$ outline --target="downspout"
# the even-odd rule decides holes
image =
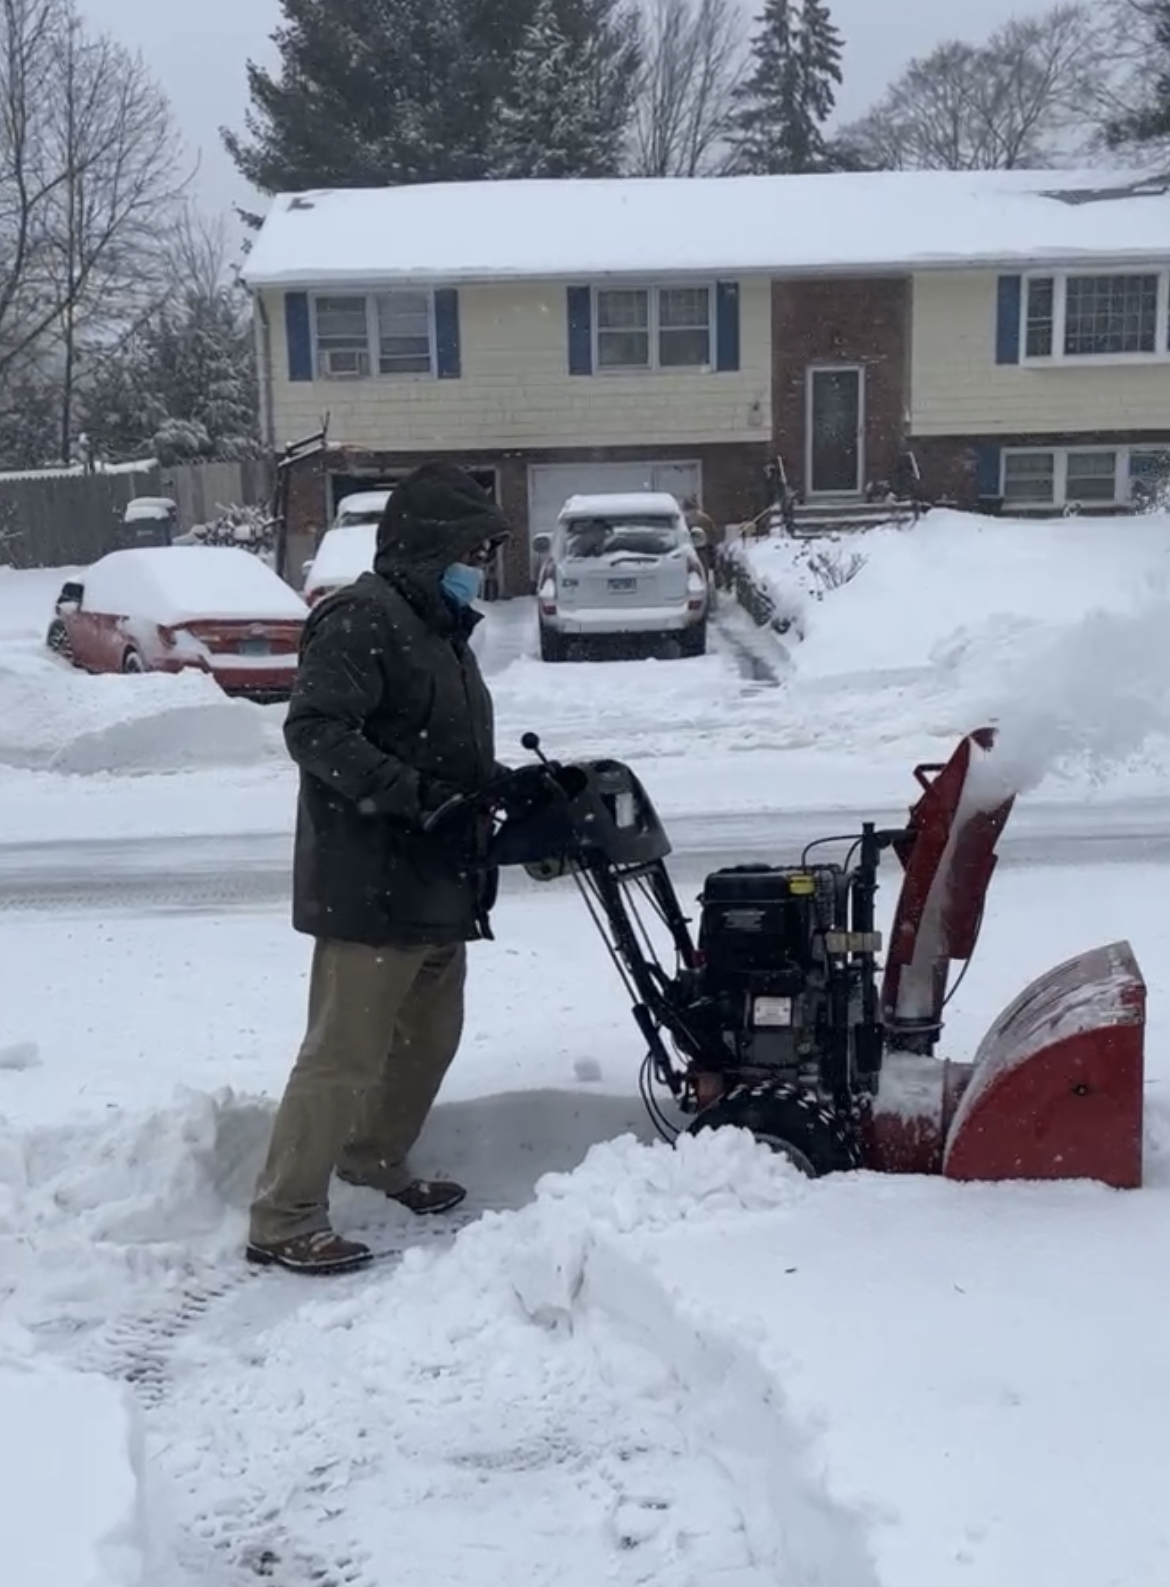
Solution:
[[[253,294],[254,314],[254,327],[259,389],[259,420],[262,444],[271,452],[275,452],[275,432],[271,326],[262,290],[257,289]]]

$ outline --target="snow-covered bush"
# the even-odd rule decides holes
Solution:
[[[271,562],[275,547],[276,523],[265,507],[236,504],[218,507],[216,517],[207,523],[194,526],[187,537],[193,543],[210,546],[230,546],[250,551]]]

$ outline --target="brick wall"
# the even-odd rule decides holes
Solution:
[[[856,279],[824,277],[773,281],[773,408],[775,448],[783,458],[793,486],[805,486],[807,369],[811,365],[860,364],[865,367],[865,443],[864,480],[890,479],[903,442],[908,401],[912,296],[910,279]]]

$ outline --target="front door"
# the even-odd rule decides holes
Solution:
[[[830,366],[809,368],[807,375],[807,491],[809,495],[856,494],[862,490],[864,475],[864,368],[857,366]]]

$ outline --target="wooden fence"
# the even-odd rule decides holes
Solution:
[[[147,463],[139,468],[89,474],[48,471],[0,478],[0,564],[23,568],[84,565],[123,543],[122,521],[126,504],[136,496],[167,496],[177,503],[179,532],[214,518],[219,508],[232,504],[257,505],[270,500],[272,472],[268,458],[230,462],[193,463],[165,469]]]

